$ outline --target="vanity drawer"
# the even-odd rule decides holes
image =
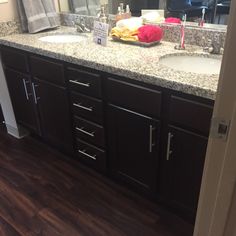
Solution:
[[[43,80],[56,84],[61,85],[65,85],[65,81],[63,64],[49,60],[44,59],[40,57],[35,56],[31,56],[30,59],[31,70],[34,77]]]
[[[95,145],[103,147],[105,146],[104,129],[102,126],[96,124],[83,119],[78,117],[74,117],[75,128],[76,136],[77,137],[80,139],[84,140]]]
[[[171,96],[170,107],[169,118],[171,123],[172,122],[181,125],[184,127],[190,128],[200,132],[206,135],[210,134],[209,133],[210,125],[213,111],[213,107],[208,105],[179,97],[175,96]]]
[[[103,106],[102,101],[97,99],[93,98],[80,94],[72,92],[72,103],[74,115],[79,116],[80,116],[89,120],[93,121],[97,123],[102,123],[103,121]]]
[[[101,171],[105,171],[106,169],[106,155],[105,151],[87,143],[77,139],[77,149],[76,151],[78,156],[82,161],[96,169]]]
[[[23,72],[29,72],[29,68],[28,64],[27,55],[21,52],[16,49],[11,49],[3,47],[1,49],[1,56],[3,64],[9,67],[17,70]]]
[[[67,72],[68,74],[69,81],[69,85],[71,89],[84,94],[96,97],[101,98],[101,79],[99,74],[88,72],[81,70],[69,67]]]
[[[156,117],[160,117],[161,107],[161,92],[147,88],[125,82],[118,81],[114,79],[110,78],[108,78],[107,83],[107,94],[109,102],[113,103],[117,105],[123,106],[128,109],[136,111],[140,113],[145,114]]]

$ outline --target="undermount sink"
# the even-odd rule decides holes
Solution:
[[[66,34],[63,34],[59,35],[51,35],[40,37],[39,40],[44,42],[55,43],[72,43],[81,42],[85,40],[86,38],[86,36],[84,35],[80,35]]]
[[[161,57],[159,63],[168,67],[175,70],[200,74],[218,74],[220,73],[221,63],[221,58],[219,57],[215,57],[207,55],[195,54],[191,55],[183,54],[184,55],[179,54],[175,55],[176,54],[172,54]]]

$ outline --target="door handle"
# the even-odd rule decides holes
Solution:
[[[152,153],[153,149],[152,151],[153,147],[154,145],[155,147],[155,143],[153,143],[153,132],[156,128],[151,125],[149,127],[149,152]]]
[[[37,85],[32,82],[32,87],[34,99],[35,104],[37,104],[39,99],[41,98],[39,97],[37,97],[36,90],[34,89],[40,85]]]
[[[29,100],[29,95],[32,95],[28,93],[27,87],[27,83],[29,83],[29,81],[27,81],[24,79],[23,78],[23,83],[26,97],[27,100]]]
[[[166,156],[166,160],[169,161],[170,159],[170,155],[172,154],[172,150],[170,150],[171,146],[171,140],[173,137],[173,135],[170,131],[168,134],[167,150]]]

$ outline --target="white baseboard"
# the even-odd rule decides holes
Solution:
[[[6,126],[8,134],[9,134],[18,139],[21,139],[29,135],[29,131],[19,126],[18,128],[10,126],[11,125],[6,124]]]

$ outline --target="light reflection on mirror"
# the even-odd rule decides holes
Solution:
[[[82,2],[86,3],[90,2],[102,5],[107,4],[108,12],[110,14],[116,14],[118,6],[123,1],[124,5],[129,4],[133,16],[140,16],[141,12],[141,9],[166,9],[166,16],[181,17],[182,12],[186,12],[188,16],[188,21],[199,21],[202,15],[202,8],[206,6],[206,14],[205,18],[208,23],[213,23],[214,24],[213,28],[223,28],[219,25],[227,25],[228,17],[231,0],[158,0],[97,0],[58,0],[58,4],[61,12],[69,12],[76,13],[76,9],[73,9],[73,4],[76,5],[79,1],[80,6]],[[205,27],[211,27],[211,25],[209,24]],[[99,5],[97,9],[99,11]],[[95,14],[95,12],[92,13]]]

